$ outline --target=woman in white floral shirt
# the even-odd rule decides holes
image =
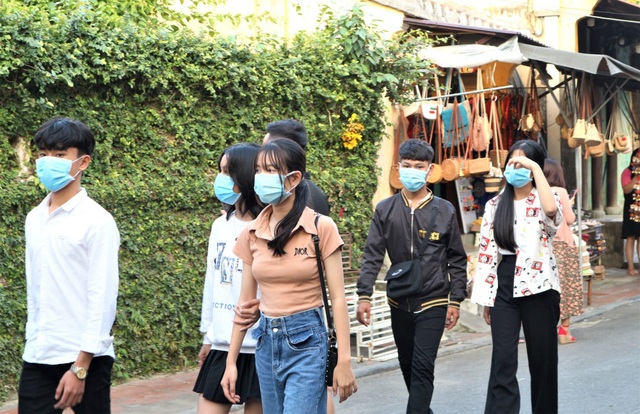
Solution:
[[[559,319],[560,283],[551,241],[562,220],[562,212],[558,198],[552,191],[543,173],[544,162],[546,155],[544,150],[536,141],[523,140],[515,143],[510,150],[507,158],[504,189],[494,198],[487,203],[480,233],[481,238],[479,256],[471,300],[485,307],[484,318],[491,327],[493,345],[491,369],[485,413],[520,413],[520,394],[516,377],[519,332],[521,325],[525,335],[531,382],[532,413],[558,413],[557,371],[558,349],[556,325]]]

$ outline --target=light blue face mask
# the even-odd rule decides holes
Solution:
[[[507,182],[516,188],[521,188],[528,184],[528,183],[532,181],[531,172],[529,169],[523,168],[514,168],[512,164],[506,167],[504,172],[504,176]]]
[[[259,173],[255,175],[254,186],[254,190],[261,201],[265,204],[272,204],[276,205],[281,203],[291,195],[293,188],[288,191],[285,191],[284,184],[286,178],[295,172],[291,172],[288,174],[283,176],[278,174]]]
[[[51,192],[56,192],[67,186],[82,171],[78,171],[74,176],[69,175],[73,163],[83,158],[83,156],[73,161],[62,158],[50,156],[47,156],[36,159],[36,171],[39,178],[43,185]]]
[[[216,178],[214,182],[214,191],[217,198],[222,202],[229,205],[233,205],[237,202],[241,195],[240,193],[235,193],[234,190],[235,183],[231,177],[223,173],[219,173]]]
[[[415,192],[419,190],[426,185],[427,175],[427,171],[410,168],[405,168],[401,167],[399,170],[399,178],[401,182],[406,189],[411,192]]]

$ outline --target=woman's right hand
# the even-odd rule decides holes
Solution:
[[[231,403],[238,404],[240,403],[240,396],[235,393],[235,388],[238,374],[236,365],[226,365],[226,368],[223,377],[221,381],[221,386],[223,390],[225,396]]]
[[[490,307],[486,306],[484,308],[483,314],[485,321],[488,325],[491,325],[490,311]]]
[[[332,389],[334,397],[339,391],[340,397],[339,402],[342,402],[346,400],[357,391],[357,385],[350,361],[343,363],[339,361],[334,370],[333,385]]]

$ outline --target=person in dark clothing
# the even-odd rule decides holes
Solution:
[[[383,263],[386,251],[393,265],[386,277],[394,276],[396,265],[419,258],[418,287],[404,297],[397,297],[390,284],[387,285],[392,327],[403,377],[409,393],[406,413],[431,413],[430,405],[433,392],[435,360],[444,328],[452,329],[458,321],[460,304],[466,297],[467,259],[458,227],[455,208],[447,201],[433,195],[427,187],[427,178],[431,169],[434,151],[425,141],[410,138],[399,147],[400,165],[400,179],[404,187],[402,191],[378,203],[371,224],[364,251],[362,268],[357,285],[358,305],[357,320],[366,326],[370,324],[371,300],[374,284]]]
[[[287,138],[292,140],[299,144],[305,151],[308,144],[308,135],[304,126],[301,122],[293,119],[286,119],[269,123],[266,127],[267,134],[264,136],[263,144],[272,139],[281,138]],[[327,196],[311,179],[309,172],[307,172],[304,177],[308,185],[310,193],[310,198],[309,207],[323,215],[329,215],[329,205]]]
[[[624,169],[621,175],[621,184],[624,195],[623,220],[621,238],[625,240],[625,255],[627,263],[627,274],[631,276],[637,276],[638,272],[635,270],[634,259],[634,249],[640,257],[640,211],[636,208],[640,203],[637,193],[640,191],[640,162],[639,149],[635,149],[631,156],[630,162],[628,167]]]

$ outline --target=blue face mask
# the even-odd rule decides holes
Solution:
[[[532,181],[531,172],[529,169],[523,168],[515,168],[511,165],[506,167],[504,172],[504,176],[507,182],[516,188],[521,188],[528,184],[528,183]]]
[[[67,186],[82,171],[78,171],[74,176],[69,175],[73,163],[84,157],[84,155],[73,161],[58,157],[47,156],[36,159],[36,171],[39,178],[43,185],[51,192],[56,192]]]
[[[291,195],[291,191],[293,188],[288,191],[285,191],[284,182],[287,177],[294,173],[292,172],[284,176],[277,174],[260,173],[255,175],[254,190],[261,201],[265,204],[272,204],[276,205],[281,203]]]
[[[415,192],[419,190],[426,185],[427,175],[427,171],[423,170],[419,170],[412,168],[404,168],[402,166],[399,170],[399,177],[401,182],[406,189],[411,192]]]
[[[235,193],[233,188],[235,184],[231,177],[223,173],[219,173],[216,178],[214,182],[214,191],[217,198],[222,202],[229,205],[232,205],[236,203],[240,197],[241,193]]]

